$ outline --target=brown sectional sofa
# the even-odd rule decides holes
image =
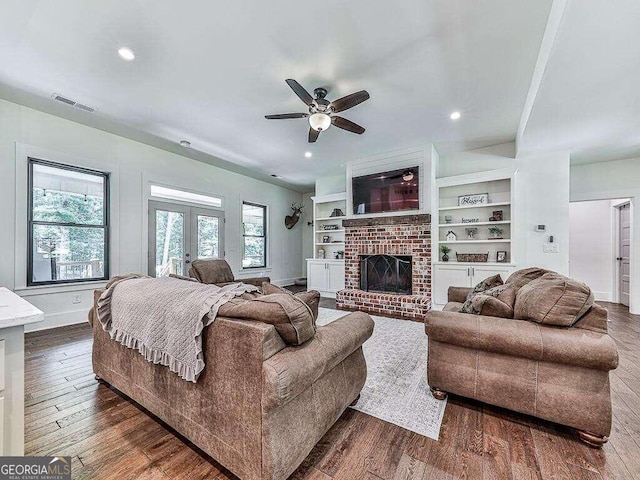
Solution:
[[[428,380],[435,398],[444,398],[448,392],[534,416],[577,429],[581,439],[592,446],[599,446],[606,442],[611,429],[611,408],[609,372],[618,366],[618,357],[615,342],[607,333],[607,311],[593,302],[593,298],[583,290],[583,284],[575,285],[568,279],[547,272],[547,276],[528,287],[528,292],[522,289],[531,279],[514,276],[516,287],[515,313],[528,319],[501,318],[459,312],[471,289],[453,287],[449,288],[449,302],[442,311],[429,311],[425,321],[426,332],[429,338]],[[558,326],[542,322],[554,322],[564,324],[574,321],[572,325]],[[524,272],[530,276],[533,268]]]
[[[250,480],[281,480],[293,473],[317,443],[350,404],[356,400],[366,380],[367,369],[361,346],[373,333],[373,321],[369,315],[356,312],[317,329],[311,339],[297,345],[298,335],[290,338],[277,310],[277,305],[254,301],[248,296],[221,306],[218,317],[203,333],[203,343],[206,365],[196,384],[184,381],[166,367],[149,363],[137,352],[111,340],[95,317],[95,305],[89,317],[94,333],[93,368],[97,377],[124,393],[172,427],[240,478]],[[317,315],[318,292],[305,292],[304,301],[309,302]],[[245,315],[252,310],[253,321],[231,318],[224,315]],[[96,291],[95,298],[99,298],[101,291]],[[257,321],[261,314],[264,321]]]

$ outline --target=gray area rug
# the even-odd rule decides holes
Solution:
[[[375,326],[373,336],[363,345],[368,371],[368,376],[359,401],[356,406],[352,408],[438,441],[446,401],[438,401],[431,396],[427,382],[427,339],[423,323],[373,316]],[[342,311],[320,308],[317,325],[325,325],[347,314]]]

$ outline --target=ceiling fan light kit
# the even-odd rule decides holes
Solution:
[[[331,118],[328,114],[324,113],[313,113],[308,118],[310,127],[319,132],[326,130],[331,126]]]
[[[344,130],[357,134],[361,134],[365,132],[365,128],[349,120],[334,114],[351,108],[369,99],[370,95],[364,90],[348,95],[332,102],[325,99],[326,94],[328,93],[326,89],[321,87],[314,89],[315,98],[310,95],[298,82],[292,79],[287,79],[286,82],[294,92],[308,107],[309,113],[292,113],[284,114],[266,115],[265,118],[270,119],[286,119],[307,118],[310,126],[308,137],[309,144],[316,141],[320,133],[328,129],[332,125]]]

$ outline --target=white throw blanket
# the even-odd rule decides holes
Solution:
[[[195,383],[205,366],[204,357],[202,350],[202,330],[214,321],[220,306],[235,297],[244,293],[258,290],[255,286],[239,283],[230,284],[223,287],[171,278],[128,277],[116,281],[107,288],[98,301],[98,317],[103,329],[109,333],[112,339],[130,348],[136,349],[150,362],[167,366],[182,378]]]

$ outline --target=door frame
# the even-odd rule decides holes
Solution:
[[[215,217],[219,219],[218,242],[218,248],[219,258],[225,259],[224,241],[225,231],[225,212],[219,209],[211,208],[201,205],[193,205],[177,202],[153,200],[148,200],[147,225],[147,274],[155,278],[156,258],[156,244],[155,240],[156,218],[155,211],[160,210],[178,212],[184,214],[183,245],[183,275],[188,275],[188,268],[191,261],[197,259],[198,244],[197,231],[197,217],[200,215],[204,216]]]

